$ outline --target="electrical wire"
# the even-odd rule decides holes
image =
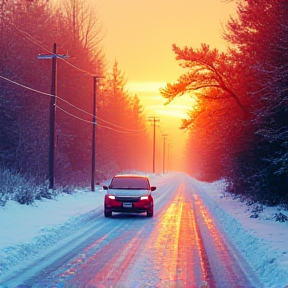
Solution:
[[[140,129],[141,130],[137,129],[139,130],[130,129],[123,127],[113,123],[100,118],[96,116],[97,120],[103,121],[103,122],[113,126],[116,127],[120,128],[127,131],[128,132],[137,132],[146,131],[146,128]]]
[[[1,78],[13,84],[34,92],[40,94],[51,97],[55,97],[56,99],[61,101],[80,111],[89,115],[90,116],[94,117],[94,115],[72,104],[68,101],[58,96],[54,95],[34,89],[25,85],[24,85],[0,75],[0,79]],[[105,126],[101,125],[101,127],[105,128],[119,132],[127,133],[138,132],[146,131],[146,129],[144,128],[140,130],[134,130],[123,127],[113,123],[105,120],[98,117],[96,117],[97,120],[102,121],[110,125],[111,125],[127,131],[121,131]],[[73,117],[84,122],[91,124],[94,122],[86,120],[71,113],[65,110],[58,105],[55,106],[60,110]]]
[[[52,55],[53,55],[53,52],[52,52],[48,49],[44,47],[40,44],[39,44],[35,38],[28,33],[22,30],[13,23],[11,24],[25,37],[22,37],[22,38],[31,42],[35,44],[39,47],[47,52]],[[92,73],[82,69],[74,65],[68,61],[63,58],[59,57],[59,59],[60,59],[75,69],[80,71],[90,76],[95,76]]]
[[[0,74],[0,78],[1,78],[11,83],[26,89],[43,95],[51,97],[55,97],[59,99],[60,100],[61,100],[63,99],[55,95],[53,95],[49,93],[43,92],[32,88],[24,85],[12,80],[5,77],[1,75]]]
[[[57,105],[55,105],[56,108],[69,115],[70,116],[82,121],[86,123],[93,124],[94,124],[102,128],[103,128],[117,132],[127,134],[134,134],[131,132],[118,130],[107,126],[102,125],[98,123],[94,123],[93,121],[86,120],[71,113],[62,108]],[[134,133],[138,132],[139,133],[143,131],[141,130],[134,130]],[[146,129],[142,129],[145,130],[146,133]]]
[[[22,30],[13,23],[13,26],[20,32],[24,35],[24,39],[28,40],[40,47],[50,54],[54,54],[52,52],[41,45],[37,43],[36,39],[28,33]],[[69,62],[63,58],[58,58],[60,59],[72,67],[82,72],[91,76],[95,76],[93,74],[74,65]],[[66,103],[76,109],[89,115],[90,115],[94,116],[90,113],[77,107],[74,105],[63,99],[58,96],[56,96],[57,98],[58,99]],[[116,127],[118,127],[128,131],[136,131],[138,130],[133,130],[122,127],[113,123],[107,121],[103,119],[98,119],[100,120]],[[26,86],[25,86],[13,81],[6,78],[5,80],[9,81],[20,86],[24,88],[29,89],[35,92],[37,92],[37,90],[35,90]],[[56,97],[53,95],[45,93],[45,95]],[[38,93],[43,93],[39,91]],[[3,77],[2,77],[3,79],[5,78]],[[28,34],[28,38],[27,36]]]
[[[72,113],[69,112],[65,110],[58,105],[55,104],[55,107],[65,113],[72,117],[73,117],[86,123],[93,124],[94,124],[94,122],[86,120],[82,118],[72,114]]]
[[[52,52],[51,51],[40,44],[39,44],[35,38],[28,33],[22,30],[18,27],[12,22],[11,24],[24,36],[24,38],[22,37],[24,40],[27,40],[35,44],[39,47],[47,52],[52,55],[54,53]]]
[[[94,76],[92,73],[82,69],[74,65],[63,58],[58,58],[60,59],[65,62],[65,63],[69,65],[75,69],[76,69],[84,73],[85,74],[89,75],[90,76]]]
[[[52,55],[53,54],[52,52],[41,45],[37,43],[36,39],[28,33],[22,30],[13,23],[13,26],[20,32],[25,36],[24,38],[30,41],[46,51],[47,52]],[[91,76],[95,76],[93,74],[74,65],[69,62],[63,58],[58,58],[60,59],[72,67],[82,72]],[[89,115],[90,115],[94,116],[92,114],[84,110],[83,110],[63,99],[58,96],[56,96],[57,98],[58,99],[66,103],[76,109]],[[99,119],[108,124],[121,128],[125,130],[134,132],[139,130],[133,130],[122,127],[113,123],[107,121],[103,119]],[[33,91],[37,92],[37,90],[35,90],[26,86],[26,88],[25,86],[13,81],[6,78],[5,80],[9,81],[20,86],[24,88],[29,89]],[[53,95],[45,93],[45,95],[56,97]],[[39,91],[38,93],[43,93]],[[3,77],[2,77],[3,79],[5,78]],[[28,34],[28,38],[27,36]]]
[[[144,130],[143,132],[140,130],[137,131],[139,132],[136,132],[132,133],[134,132],[122,131],[118,130],[110,127],[99,124],[97,124],[98,126],[106,129],[121,133],[126,134],[139,134],[143,133],[144,135]],[[145,128],[145,132],[146,134],[146,130]]]
[[[78,107],[58,96],[43,92],[29,87],[12,80],[0,75],[1,78],[12,83],[17,85],[21,87],[40,94],[52,97],[56,97],[57,100],[60,100],[74,108],[78,110],[91,116],[95,116],[94,115]],[[54,54],[50,50],[39,44],[35,38],[28,33],[22,30],[13,23],[11,24],[25,37],[21,37],[33,43],[50,54]],[[144,128],[140,130],[134,130],[123,127],[113,123],[100,118],[96,116],[96,119],[104,122],[115,127],[117,127],[127,131],[132,132],[146,131],[146,129]],[[72,67],[88,75],[93,76],[95,76],[93,74],[74,65],[69,62],[63,58],[58,58],[60,59]],[[79,120],[86,121],[88,121],[76,116]],[[59,105],[58,108],[60,109]]]

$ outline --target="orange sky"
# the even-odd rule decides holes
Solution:
[[[181,47],[186,46],[196,48],[200,47],[201,42],[222,50],[226,47],[221,35],[223,31],[222,26],[235,10],[235,3],[226,3],[222,0],[96,0],[98,15],[103,23],[103,28],[106,34],[103,44],[106,57],[110,64],[117,60],[118,66],[128,79],[127,86],[131,92],[136,93],[145,107],[146,114],[160,116],[161,130],[168,131],[174,150],[178,151],[184,147],[184,133],[178,130],[182,118],[186,116],[186,112],[193,103],[181,98],[164,107],[164,101],[159,92],[159,88],[164,87],[166,83],[176,81],[183,71],[179,67],[171,48],[173,43]],[[175,167],[179,168],[180,162]]]
[[[199,47],[201,43],[207,43],[214,47],[221,49],[225,49],[225,42],[221,39],[222,25],[234,10],[234,3],[224,3],[223,0],[96,0],[100,18],[103,24],[106,35],[104,42],[105,49],[107,53],[108,60],[112,61],[117,60],[124,71],[130,82],[167,82],[175,80],[181,71],[174,58],[174,54],[171,49],[173,42],[181,47],[186,45],[192,47]]]

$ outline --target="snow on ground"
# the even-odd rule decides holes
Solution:
[[[56,199],[36,201],[34,205],[21,205],[12,201],[8,202],[5,207],[0,207],[0,284],[2,279],[35,260],[52,247],[74,233],[86,222],[90,221],[95,215],[95,209],[103,205],[104,190],[100,186],[96,186],[96,192],[90,192],[89,189],[78,191],[74,195],[63,194],[56,197]],[[279,207],[264,207],[264,211],[260,213],[258,218],[251,218],[253,205],[249,206],[225,192],[223,182],[205,183],[191,179],[193,185],[197,187],[200,192],[204,202],[209,208],[211,213],[222,225],[229,238],[233,241],[260,276],[265,288],[281,288],[288,287],[288,222],[275,222],[274,215],[279,212]],[[152,182],[157,185],[158,178],[163,180],[163,176],[153,177]]]
[[[259,212],[257,218],[251,218],[251,215],[254,215],[253,209],[257,208],[257,203],[248,206],[246,202],[228,193],[225,193],[225,183],[218,181],[211,184],[192,180],[197,188],[206,205],[208,206],[211,213],[221,224],[229,238],[241,252],[244,257],[259,276],[265,288],[288,288],[288,222],[275,222],[275,215],[280,212],[287,215],[287,211],[284,211],[278,207],[264,207],[263,212]]]
[[[103,207],[104,190],[99,186],[95,186],[95,192],[90,192],[89,188],[72,194],[61,194],[52,200],[44,199],[40,201],[36,200],[34,205],[21,205],[14,201],[8,201],[5,207],[0,207],[0,288],[2,280],[6,275],[12,274],[19,269],[23,268],[36,259],[49,251],[49,249],[79,230],[81,226],[95,217],[95,211],[99,206]]]

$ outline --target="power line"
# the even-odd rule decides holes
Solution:
[[[64,59],[60,59],[64,61],[63,62],[67,63],[67,64],[76,69],[84,73],[85,74],[90,75],[88,76],[93,76],[93,74],[92,73],[82,69],[72,64],[66,60]]]
[[[23,88],[34,92],[40,94],[50,97],[54,97],[58,100],[63,102],[76,109],[90,116],[93,116],[93,114],[82,109],[76,106],[68,101],[64,99],[59,96],[44,92],[38,90],[19,83],[10,79],[0,75],[0,78]],[[113,123],[103,119],[96,117],[96,119],[103,122],[108,124],[130,132],[135,132],[146,131],[146,129],[144,128],[140,130],[135,130],[126,128]],[[76,116],[60,107],[59,105],[56,105],[58,109],[59,109],[67,114],[84,122],[91,124],[94,122],[86,120],[80,117]],[[114,129],[102,125],[102,127],[119,132],[121,131]]]
[[[98,123],[97,122],[97,126],[113,131],[126,134],[133,134],[134,131],[135,135],[138,131],[138,133],[143,132],[141,133],[146,132],[146,129],[140,130],[133,130],[133,132],[123,131],[119,130],[106,126],[102,125]],[[72,117],[89,124],[94,124],[94,122],[92,121],[86,120],[71,113],[60,107],[58,106],[60,105],[56,105],[56,106],[58,109]],[[119,127],[121,127],[120,125]]]
[[[61,98],[55,95],[37,90],[24,85],[12,80],[5,77],[1,75],[0,74],[0,78],[1,78],[11,83],[26,89],[43,95],[51,97],[58,97],[58,99],[62,100]]]
[[[135,133],[135,134],[139,133],[143,133],[146,132],[146,129],[136,131],[138,130],[136,130],[133,132],[123,131],[117,130],[113,128],[106,126],[100,125],[102,124],[97,124],[98,126],[106,129],[121,133],[126,134],[131,134]]]
[[[22,30],[18,27],[12,22],[11,24],[23,35],[25,36],[21,38],[25,39],[35,44],[39,47],[46,51],[47,52],[52,54],[52,51],[46,48],[37,42],[37,40],[32,36],[28,33]]]
[[[46,48],[39,44],[35,38],[28,33],[22,30],[13,23],[11,24],[25,37],[21,37],[35,44],[47,52],[51,54],[53,54],[50,50]],[[35,92],[45,95],[55,97],[55,96],[48,93],[42,92],[37,90],[18,83],[2,76],[0,76],[2,78],[12,83]],[[74,108],[78,110],[91,116],[93,116],[93,114],[82,109],[72,104],[66,100],[58,96],[56,96],[58,101],[59,100],[60,100],[64,102]],[[132,132],[137,132],[140,130],[135,130],[126,128],[113,123],[103,119],[96,117],[97,120],[100,120],[106,123],[124,130]],[[95,75],[74,65],[63,58],[59,56],[59,58],[67,64],[76,69],[88,75],[92,76]],[[145,127],[139,131],[146,131]],[[79,120],[84,120],[79,117],[78,116]],[[86,121],[85,119],[84,122]]]
[[[47,52],[53,54],[51,51],[40,44],[39,44],[35,38],[28,33],[22,30],[13,23],[13,26],[25,37],[22,37],[22,38],[31,42],[35,44],[39,47],[46,51]],[[90,76],[94,76],[93,75],[92,73],[78,67],[69,62],[63,58],[58,58],[60,59],[75,69],[76,69]]]
[[[52,54],[52,52],[48,49],[47,49],[38,43],[36,39],[28,33],[22,30],[13,23],[13,25],[17,30],[23,34],[25,39],[30,41],[38,46],[47,52]],[[55,96],[48,93],[41,92],[18,83],[8,79],[4,77],[1,77],[4,79],[22,87],[30,90],[36,92],[49,96]],[[58,58],[72,67],[88,75],[92,76],[95,75],[74,65],[69,62],[63,58]],[[136,132],[140,130],[134,130],[123,127],[103,119],[96,117],[97,120],[100,120],[106,123],[119,128],[123,129],[127,131]],[[58,99],[66,103],[72,107],[78,110],[91,116],[93,116],[93,114],[84,110],[83,110],[63,99],[58,96],[56,96],[58,101]],[[144,127],[143,131],[146,130]]]
[[[86,120],[82,118],[72,114],[72,113],[69,112],[65,110],[58,105],[56,103],[56,108],[72,117],[84,122],[89,124],[93,124],[93,122],[88,120]]]
[[[1,78],[14,84],[34,92],[51,97],[54,97],[63,102],[78,110],[91,116],[93,116],[94,115],[74,105],[68,101],[58,96],[43,92],[29,87],[12,80],[0,75]],[[33,43],[47,52],[53,54],[50,50],[39,44],[35,38],[28,33],[22,30],[13,23],[11,24],[25,37],[21,37]],[[144,128],[140,130],[129,129],[118,125],[103,119],[96,117],[97,120],[102,121],[108,124],[122,129],[131,132],[135,132],[146,131],[146,129]],[[72,67],[86,74],[91,76],[93,74],[74,65],[69,62],[63,58],[59,57],[59,59],[60,59]],[[94,122],[88,121],[80,117],[74,115],[61,108],[57,105],[57,108],[69,115],[81,121],[91,124]],[[117,130],[106,126],[101,125],[101,127],[109,129],[115,131],[124,133],[125,132]]]
[[[141,130],[137,129],[138,130],[130,129],[126,128],[113,123],[105,120],[98,117],[97,118],[96,116],[97,120],[102,121],[105,123],[109,124],[116,127],[120,128],[127,131],[128,132],[137,132],[146,131],[146,128],[140,129]]]

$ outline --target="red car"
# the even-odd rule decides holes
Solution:
[[[127,175],[116,175],[111,181],[110,186],[103,186],[103,190],[107,190],[104,201],[104,217],[112,217],[112,212],[141,213],[146,212],[148,217],[153,217],[154,209],[154,205],[153,198],[151,194],[152,191],[156,190],[156,186],[150,186],[149,178],[147,176],[137,175]]]

